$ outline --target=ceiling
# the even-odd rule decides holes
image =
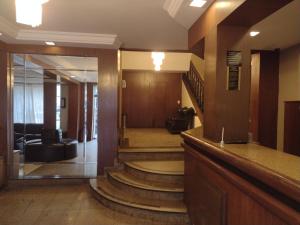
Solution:
[[[93,57],[84,57],[62,56],[38,55],[32,54],[34,55],[26,55],[26,77],[34,77],[43,75],[45,70],[52,71],[50,72],[59,75],[63,75],[69,78],[69,79],[76,80],[80,82],[89,82],[96,83],[98,79],[98,65],[97,58]],[[24,76],[24,61],[22,55],[15,55],[14,59],[15,71],[20,75]]]
[[[255,30],[260,31],[260,34],[254,38],[250,38],[250,44],[253,49],[261,49],[270,50],[278,48],[280,49],[284,49],[300,43],[300,0],[295,0],[277,11],[265,19],[253,26],[250,30]]]
[[[43,6],[43,23],[40,27],[33,29],[29,26],[22,25],[15,22],[15,5],[13,0],[0,0],[0,31],[4,34],[0,39],[12,43],[44,44],[44,41],[56,41],[58,45],[67,46],[79,46],[109,48],[122,48],[183,50],[187,49],[187,39],[188,35],[187,30],[200,16],[213,0],[209,0],[204,8],[194,8],[188,6],[191,0],[87,0],[83,1],[75,0],[51,0]]]

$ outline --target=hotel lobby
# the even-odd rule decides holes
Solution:
[[[92,0],[83,1],[65,0],[1,0],[0,7],[0,225],[215,225],[300,225],[300,4],[300,0]]]

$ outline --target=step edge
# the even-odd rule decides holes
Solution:
[[[131,163],[135,161],[130,162],[128,161],[123,161],[123,162],[126,166],[130,167],[139,171],[155,174],[160,175],[179,176],[183,176],[184,174],[184,172],[180,172],[176,171],[178,172],[163,171],[159,171],[148,169],[142,168]]]
[[[187,209],[182,210],[180,209],[175,210],[175,208],[169,208],[165,207],[165,209],[160,208],[158,207],[150,206],[134,203],[130,203],[114,197],[97,187],[97,180],[95,179],[91,179],[90,182],[90,186],[92,189],[92,190],[96,192],[103,197],[108,200],[121,205],[129,207],[143,210],[147,210],[155,212],[172,213],[182,214],[186,214],[187,213]]]
[[[144,186],[132,183],[125,180],[121,178],[112,175],[118,172],[108,172],[108,175],[113,179],[119,182],[132,187],[145,190],[151,191],[155,191],[171,193],[183,193],[184,191],[184,189],[182,188],[171,189],[160,187],[154,187],[153,185],[153,188],[147,187],[146,185]]]

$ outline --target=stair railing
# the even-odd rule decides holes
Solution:
[[[192,93],[196,99],[198,105],[201,111],[204,112],[204,81],[193,64],[192,62],[190,65],[190,69],[187,73],[183,74],[183,78],[189,86],[192,92]]]

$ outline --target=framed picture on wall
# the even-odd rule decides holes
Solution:
[[[67,98],[63,97],[61,99],[61,108],[66,108],[66,99]]]

